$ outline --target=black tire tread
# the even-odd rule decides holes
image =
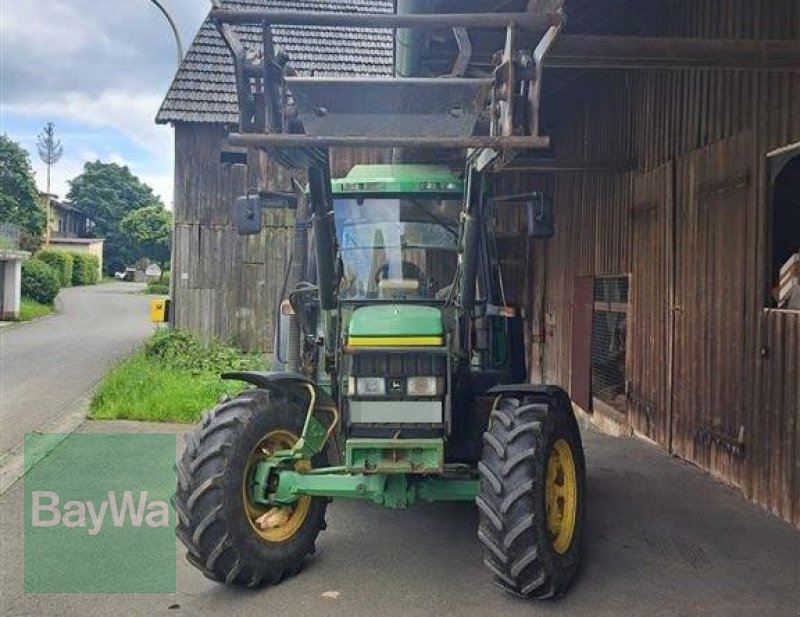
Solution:
[[[563,594],[577,572],[577,562],[560,567],[552,557],[549,538],[546,533],[543,508],[536,506],[537,495],[543,495],[546,472],[545,442],[553,426],[553,414],[559,412],[559,402],[543,394],[500,398],[492,412],[489,428],[484,435],[484,455],[478,467],[481,486],[476,502],[479,510],[480,523],[478,536],[485,550],[484,560],[497,585],[518,597],[542,599]],[[569,422],[561,421],[561,431],[565,425],[577,444],[574,454],[578,459],[579,482],[582,488],[584,468],[580,435],[573,417]],[[576,529],[576,551],[580,550],[580,529]],[[579,525],[582,529],[582,492],[581,488]]]
[[[229,455],[237,451],[249,431],[255,414],[271,414],[273,407],[288,402],[288,395],[260,390],[248,390],[236,397],[222,402],[215,408],[205,413],[200,423],[185,435],[185,450],[176,467],[177,488],[174,503],[178,518],[176,534],[187,550],[186,560],[209,579],[229,585],[254,588],[266,583],[274,584],[299,572],[305,559],[314,552],[314,541],[317,534],[325,528],[324,512],[327,500],[315,500],[315,516],[303,524],[309,526],[305,540],[291,549],[282,548],[276,558],[265,562],[262,557],[249,549],[246,542],[237,541],[236,525],[241,525],[243,521],[230,521],[226,501],[236,498],[226,493],[226,488],[231,486],[226,476]]]

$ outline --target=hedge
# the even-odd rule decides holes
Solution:
[[[60,280],[58,272],[44,261],[34,258],[23,262],[22,267],[22,278],[21,282],[22,292],[22,296],[29,298],[43,304],[52,305],[60,289]]]
[[[98,282],[99,274],[99,260],[96,256],[86,253],[72,253],[74,261],[72,280],[72,284],[77,286],[84,285],[93,285]]]
[[[59,250],[47,249],[37,253],[36,258],[50,265],[59,275],[61,287],[66,287],[72,285],[74,260],[73,254]]]
[[[157,282],[147,284],[146,293],[154,295],[169,295],[170,291],[170,286]]]

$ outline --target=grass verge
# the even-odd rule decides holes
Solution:
[[[19,316],[16,321],[30,321],[53,313],[55,309],[53,305],[43,304],[28,298],[22,298],[21,300]]]
[[[131,420],[157,422],[193,423],[199,419],[203,411],[215,405],[221,395],[235,393],[245,388],[243,383],[222,380],[218,374],[230,370],[260,370],[264,368],[264,361],[255,355],[242,354],[217,342],[205,347],[187,333],[166,331],[157,333],[140,349],[109,372],[104,378],[92,397],[89,418],[99,420]]]

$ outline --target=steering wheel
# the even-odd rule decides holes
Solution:
[[[401,265],[402,269],[402,275],[404,279],[415,279],[422,284],[424,280],[424,272],[415,264],[404,260]],[[377,286],[381,280],[388,278],[390,264],[387,262],[378,269],[375,275],[375,282]]]

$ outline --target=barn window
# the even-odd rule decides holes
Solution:
[[[627,337],[629,306],[629,276],[598,277],[594,279],[591,348],[591,383],[592,397],[620,412],[625,412],[626,392],[626,371]]]
[[[772,159],[773,181],[772,185],[771,238],[771,267],[769,284],[768,307],[800,310],[800,153],[800,144],[782,152]]]

